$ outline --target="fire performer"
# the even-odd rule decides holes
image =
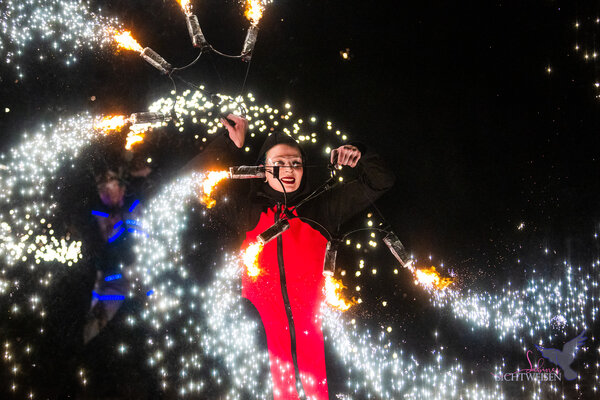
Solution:
[[[222,215],[224,222],[241,236],[246,235],[242,246],[245,250],[262,233],[283,218],[289,222],[290,227],[275,239],[267,242],[258,257],[260,272],[257,277],[245,272],[242,277],[242,296],[250,301],[257,309],[265,328],[273,385],[274,399],[298,399],[301,393],[308,399],[329,399],[328,394],[323,333],[321,327],[320,306],[323,300],[323,264],[329,233],[337,231],[342,223],[366,207],[394,184],[394,176],[384,166],[378,155],[360,145],[344,145],[331,152],[331,163],[358,169],[358,179],[338,184],[321,195],[305,202],[297,209],[293,208],[311,193],[308,181],[305,152],[293,138],[285,134],[273,133],[266,139],[259,153],[259,164],[265,166],[267,178],[242,195],[228,196],[228,201],[217,206],[217,215]],[[236,165],[236,158],[241,158],[248,125],[244,118],[229,113],[227,118],[234,123],[221,119],[228,132],[217,137],[188,166],[195,169]]]

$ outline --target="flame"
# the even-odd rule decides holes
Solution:
[[[346,311],[356,303],[353,301],[346,301],[342,296],[341,292],[345,287],[340,280],[335,279],[332,275],[326,275],[325,278],[325,287],[324,285],[325,299],[330,306],[342,311]]]
[[[139,143],[143,142],[146,133],[149,127],[146,125],[138,126],[132,125],[128,133],[126,139],[125,150],[131,150],[133,146]]]
[[[427,287],[432,287],[438,290],[442,290],[454,282],[454,279],[440,276],[433,265],[432,267],[423,269],[415,269],[413,273],[416,279],[415,283],[420,284]]]
[[[211,171],[202,182],[202,190],[200,202],[206,205],[207,208],[212,208],[216,204],[216,200],[212,199],[210,196],[216,185],[221,181],[229,177],[229,171]]]
[[[246,9],[244,15],[253,25],[257,25],[261,18],[264,10],[264,3],[260,0],[246,0],[245,5]]]
[[[191,0],[176,0],[180,5],[185,14],[191,14],[192,12]]]
[[[128,50],[132,50],[141,53],[143,50],[142,46],[132,37],[131,32],[126,30],[122,32],[118,32],[114,34],[114,39],[117,43],[119,47]]]
[[[120,115],[115,116],[108,116],[104,117],[100,120],[95,122],[93,128],[102,131],[105,135],[112,131],[120,131],[128,122],[128,117]]]
[[[255,278],[259,276],[261,271],[258,262],[258,258],[264,246],[264,244],[260,242],[256,242],[250,244],[242,254],[242,260],[246,268],[246,272],[251,278]]]

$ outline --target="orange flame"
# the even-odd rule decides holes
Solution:
[[[147,126],[135,127],[135,125],[131,127],[130,126],[130,130],[127,135],[126,139],[125,150],[131,150],[133,146],[140,143],[144,141],[145,135],[149,127]]]
[[[346,311],[356,303],[353,301],[346,301],[342,296],[341,292],[345,287],[340,280],[335,279],[332,275],[325,275],[325,284],[324,288],[325,298],[326,302],[331,306],[341,311]]]
[[[246,0],[245,7],[246,7],[244,15],[253,25],[257,25],[261,18],[264,10],[264,3],[260,0]]]
[[[114,39],[117,43],[119,47],[128,50],[132,50],[141,53],[143,50],[142,46],[133,38],[131,32],[126,30],[122,32],[118,32],[114,34]]]
[[[261,271],[258,262],[258,258],[264,246],[264,244],[260,242],[256,242],[250,244],[242,254],[242,260],[246,268],[246,272],[251,278],[255,278],[259,276]]]
[[[128,117],[120,115],[114,116],[108,116],[104,117],[100,120],[95,122],[93,126],[94,129],[102,131],[105,135],[112,131],[116,131],[120,132],[124,126],[128,123]]]
[[[184,13],[189,14],[191,14],[192,11],[191,0],[176,0],[180,5],[184,12]]]
[[[212,208],[216,204],[216,200],[210,197],[211,194],[218,183],[225,179],[229,177],[229,171],[210,171],[202,183],[202,190],[200,202],[206,205],[207,208]]]
[[[442,290],[449,286],[450,284],[454,282],[454,279],[446,277],[442,277],[436,270],[436,269],[433,265],[432,267],[423,269],[415,269],[413,273],[416,279],[415,282],[416,284],[420,284],[427,287],[432,287],[438,290]]]

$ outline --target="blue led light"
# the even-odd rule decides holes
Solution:
[[[152,296],[150,295],[154,294],[154,290],[152,289],[150,290],[145,294],[148,296]]]
[[[119,227],[123,224],[123,223],[122,219],[121,221],[119,221],[116,223],[115,224],[113,227],[113,229],[115,229]]]
[[[101,295],[94,291],[92,291],[92,294],[93,298],[97,299],[100,301],[114,301],[125,300],[125,296],[123,295]]]
[[[140,202],[139,200],[135,200],[131,206],[130,205],[129,212],[133,212],[133,211],[137,206],[138,204],[139,206]]]
[[[123,226],[116,234],[112,236],[108,239],[108,243],[112,243],[113,242],[125,232],[126,230]]]
[[[104,212],[93,210],[91,212],[92,215],[97,216],[108,218],[109,216],[109,214]]]
[[[108,282],[110,281],[117,280],[122,278],[122,274],[113,274],[115,275],[110,275],[105,277],[104,280]]]

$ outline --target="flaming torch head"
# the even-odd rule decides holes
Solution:
[[[216,204],[216,200],[211,198],[211,194],[218,183],[225,179],[229,177],[229,171],[210,171],[207,175],[201,184],[200,202],[204,204],[208,208],[212,208]]]
[[[251,243],[242,254],[242,260],[245,267],[247,275],[252,278],[256,279],[260,274],[260,269],[258,261],[259,256],[265,244],[259,241],[260,242]]]
[[[325,300],[327,304],[341,311],[346,311],[356,303],[353,301],[348,301],[343,298],[341,292],[345,287],[343,285],[341,280],[338,280],[333,277],[334,276],[329,274],[325,276],[325,283],[324,288]]]
[[[244,14],[246,18],[250,21],[252,25],[257,25],[262,17],[265,6],[264,5],[264,0],[245,0],[245,10]]]
[[[190,15],[192,13],[192,9],[191,0],[177,0],[177,1],[180,5],[182,9],[186,15]]]
[[[127,50],[132,50],[141,53],[143,50],[142,46],[133,38],[130,31],[119,32],[115,33],[113,37],[117,44],[119,48]]]
[[[120,115],[115,116],[108,116],[104,117],[100,120],[95,122],[93,126],[94,129],[100,131],[105,134],[107,134],[113,131],[117,131],[118,132],[122,130],[129,121],[128,121],[127,117]]]
[[[419,284],[429,288],[433,288],[437,290],[442,290],[449,286],[450,284],[454,282],[454,279],[446,277],[443,277],[439,274],[434,266],[429,268],[419,269],[415,269],[414,274],[416,279],[414,283]]]

